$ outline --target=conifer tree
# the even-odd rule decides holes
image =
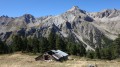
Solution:
[[[49,35],[48,39],[49,43],[49,50],[54,49],[56,49],[56,45],[55,40],[56,42],[56,38],[55,35],[56,37],[55,33],[51,32]]]
[[[49,46],[50,46],[48,41],[47,38],[42,37],[41,40],[39,48],[41,53],[47,52],[49,49],[48,50]]]

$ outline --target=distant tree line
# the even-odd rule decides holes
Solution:
[[[107,46],[103,48],[96,48],[95,51],[87,51],[87,55],[85,55],[89,58],[94,59],[105,59],[112,60],[120,57],[120,34],[117,39],[115,39],[112,43]]]
[[[12,36],[12,44],[10,45],[6,45],[6,43],[5,43],[0,40],[0,54],[11,53],[15,52],[20,51],[24,53],[28,52],[35,53],[35,54],[38,53],[43,53],[50,50],[58,50],[58,49],[66,52],[72,55],[74,55],[85,56],[86,52],[85,48],[84,47],[81,43],[78,43],[74,42],[74,39],[73,41],[71,36],[67,37],[69,38],[64,39],[60,36],[55,34],[56,33],[53,33],[51,32],[48,37],[48,38],[43,37],[37,38],[36,37],[32,38],[28,38],[17,35]]]
[[[9,50],[11,49],[7,49],[10,47],[7,45],[6,44],[6,43],[0,40],[0,54],[10,53]]]
[[[120,55],[120,36],[111,43],[110,45],[103,48],[101,48],[97,47],[95,50],[95,51],[90,50],[86,51],[85,46],[82,45],[84,44],[80,42],[76,42],[74,38],[74,36],[70,35],[67,37],[69,38],[63,39],[61,36],[57,35],[56,34],[51,32],[48,37],[48,38],[43,37],[37,38],[36,37],[32,38],[23,37],[18,35],[14,35],[12,38],[12,44],[10,45],[6,45],[6,43],[0,40],[0,54],[6,54],[15,52],[20,51],[24,53],[30,52],[33,53],[40,53],[42,54],[47,51],[52,50],[56,50],[58,49],[66,52],[71,55],[74,55],[87,57],[93,59],[106,59],[111,60],[119,57]]]

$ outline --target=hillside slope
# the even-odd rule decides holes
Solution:
[[[56,16],[48,16],[37,18],[29,14],[26,14],[20,17],[14,17],[16,18],[5,16],[1,16],[0,19],[0,38],[8,43],[10,41],[10,37],[14,34],[18,34],[22,36],[31,37],[38,37],[38,38],[42,36],[44,37],[48,37],[48,36],[51,31],[65,38],[69,36],[69,34],[72,34],[74,37],[76,42],[81,41],[79,42],[85,43],[83,44],[87,46],[86,47],[87,51],[89,49],[95,50],[93,49],[100,46],[104,47],[106,43],[107,45],[106,39],[107,41],[112,40],[114,40],[120,32],[120,14],[120,10],[115,9],[113,10],[105,10],[100,12],[90,13],[80,9],[78,8],[80,7],[74,6],[73,7],[64,13],[61,14]]]

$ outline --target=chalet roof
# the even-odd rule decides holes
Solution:
[[[56,59],[58,60],[63,57],[68,56],[68,54],[60,50],[50,50],[55,54],[51,55]]]
[[[63,56],[68,56],[68,54],[60,50],[57,50],[58,53],[56,54],[59,54]]]

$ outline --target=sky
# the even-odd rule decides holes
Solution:
[[[112,9],[117,8],[115,9],[120,9],[120,0],[0,0],[0,16],[2,15],[6,15],[12,17],[16,17],[21,16],[25,14],[32,14],[32,15],[37,17],[51,15],[57,15],[63,13],[68,10],[74,6],[78,6],[80,9],[85,10],[89,12],[96,12],[101,11],[105,9]]]

